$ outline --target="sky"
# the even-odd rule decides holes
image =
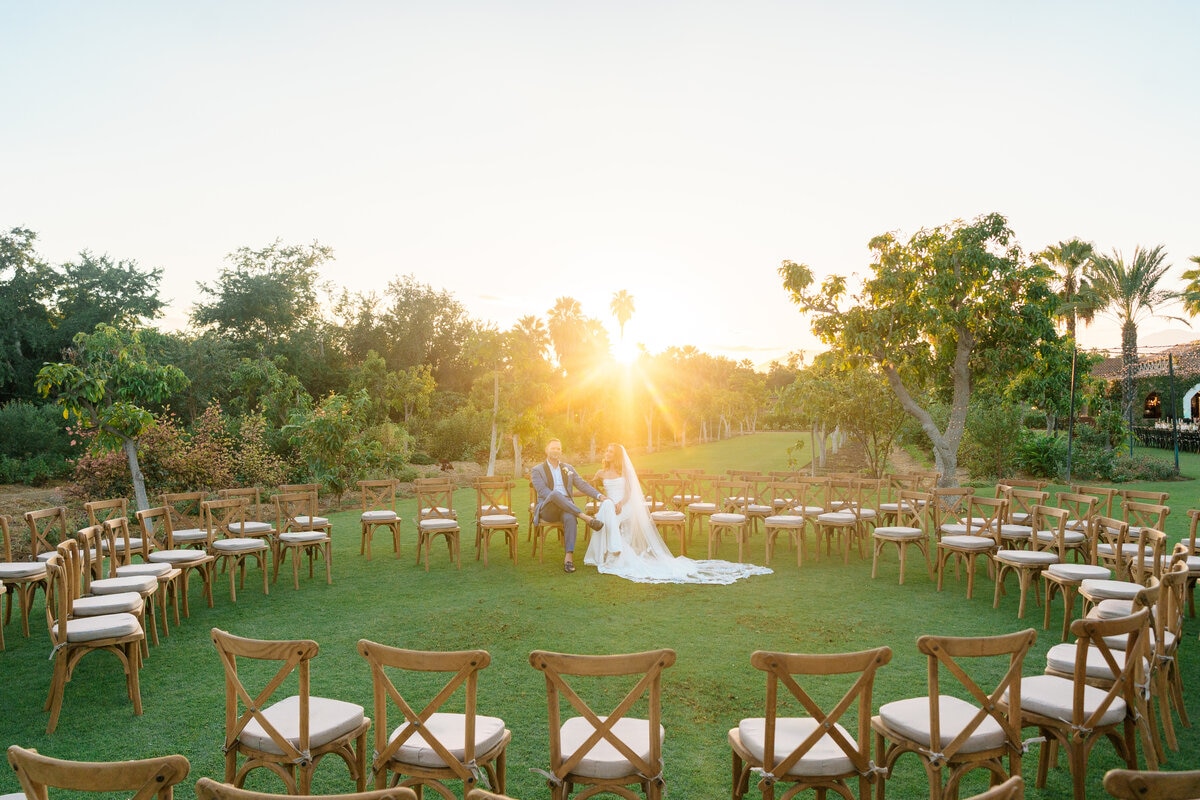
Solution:
[[[868,240],[1000,212],[1028,252],[1077,235],[1106,252],[1164,245],[1174,285],[1200,249],[1200,46],[1200,2],[841,2],[767,1],[325,2],[226,0],[195,3],[0,1],[0,230],[21,226],[37,231],[39,254],[56,264],[84,250],[164,270],[160,292],[171,304],[160,326],[184,327],[200,281],[212,283],[236,248],[319,242],[335,250],[322,278],[354,292],[382,292],[403,274],[453,294],[473,317],[506,329],[524,314],[545,316],[558,297],[570,295],[618,336],[608,303],[619,289],[633,294],[636,309],[625,336],[653,352],[683,344],[761,366],[790,352],[821,350],[775,272],[784,258],[808,264],[820,275],[868,273]],[[1152,346],[1200,337],[1181,322],[1145,320],[1141,343]],[[1089,348],[1119,348],[1117,324],[1104,318],[1080,333]]]

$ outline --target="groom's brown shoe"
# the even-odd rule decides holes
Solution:
[[[603,529],[604,525],[601,521],[594,517],[591,517],[586,523],[589,528],[596,531],[599,531]]]

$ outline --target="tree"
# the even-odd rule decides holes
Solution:
[[[813,331],[846,358],[865,357],[879,367],[906,412],[917,421],[931,443],[943,485],[955,485],[959,446],[962,440],[973,384],[979,381],[1000,382],[1024,365],[1040,341],[1057,337],[1050,317],[1054,304],[1045,268],[1026,263],[1005,218],[993,212],[966,224],[961,221],[917,233],[904,243],[888,232],[871,240],[873,274],[854,297],[847,297],[847,279],[836,275],[827,278],[817,290],[810,267],[785,260],[778,271],[792,300],[813,317]],[[943,428],[934,419],[920,390],[928,385],[932,398],[949,398],[950,412]]]
[[[1189,260],[1198,266],[1183,273],[1182,278],[1188,282],[1182,294],[1183,304],[1185,309],[1189,315],[1194,316],[1200,315],[1200,256],[1190,256]]]
[[[1083,321],[1085,325],[1093,321],[1097,308],[1096,303],[1097,299],[1085,275],[1095,255],[1092,244],[1073,238],[1048,247],[1036,256],[1057,274],[1059,307],[1055,311],[1056,316],[1065,321],[1067,337],[1075,340],[1077,321]]]
[[[1092,263],[1089,276],[1102,308],[1109,310],[1121,324],[1123,377],[1122,382],[1122,415],[1132,424],[1134,386],[1133,371],[1138,360],[1137,343],[1139,319],[1154,316],[1156,308],[1161,304],[1179,297],[1177,292],[1159,288],[1158,284],[1170,268],[1162,244],[1149,251],[1137,246],[1128,265],[1119,251],[1095,258]]]
[[[421,365],[429,365],[437,385],[445,390],[467,392],[476,376],[467,350],[478,326],[469,317],[464,307],[450,293],[419,282],[410,274],[389,282],[386,293],[392,304],[383,311],[381,328],[385,341],[384,354],[390,369],[398,371]]]
[[[635,310],[634,299],[625,289],[614,293],[610,305],[610,309],[619,324],[621,338],[623,339],[624,329],[625,325],[632,316]]]
[[[178,368],[148,360],[137,330],[124,331],[101,323],[92,334],[80,333],[76,335],[70,361],[45,365],[36,376],[36,389],[43,398],[54,394],[56,403],[62,407],[64,417],[74,414],[85,427],[95,429],[97,443],[102,447],[122,449],[127,457],[138,510],[149,508],[145,484],[138,460],[138,439],[153,423],[156,414],[151,409],[185,387],[188,379]]]
[[[333,250],[314,241],[311,245],[283,245],[279,239],[259,251],[243,247],[225,257],[230,266],[223,268],[216,284],[197,283],[200,293],[212,300],[196,303],[191,314],[191,322],[199,328],[213,328],[224,336],[250,350],[245,355],[261,353],[315,322],[319,316],[315,299],[320,265],[333,258]]]

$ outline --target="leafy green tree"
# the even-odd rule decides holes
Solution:
[[[370,399],[363,389],[351,395],[330,394],[313,409],[296,409],[285,431],[305,464],[309,475],[333,492],[338,502],[349,486],[362,477],[369,468],[382,462],[385,454],[381,440],[373,436],[369,422]],[[407,451],[394,455],[401,459],[407,455]]]
[[[226,257],[228,265],[221,270],[218,280],[213,284],[198,283],[200,294],[208,300],[195,303],[191,315],[191,322],[199,328],[210,328],[243,347],[245,356],[264,352],[317,321],[320,306],[315,298],[321,265],[334,257],[332,249],[315,242],[310,245],[283,245],[280,239],[262,249],[240,248]]]
[[[64,416],[75,415],[84,427],[96,430],[96,443],[102,447],[123,450],[127,460],[138,510],[149,508],[144,479],[138,462],[138,438],[154,423],[156,406],[186,386],[188,378],[177,368],[147,360],[138,330],[125,331],[103,324],[97,326],[94,333],[77,333],[71,361],[44,365],[36,377],[36,389],[43,398],[54,395],[56,403],[62,407]]]
[[[829,386],[824,400],[829,404],[828,413],[849,439],[862,447],[866,455],[868,471],[876,478],[884,474],[897,437],[907,418],[906,412],[884,378],[877,370],[858,360],[854,360],[828,373]]]
[[[165,302],[158,297],[158,289],[163,273],[162,269],[140,270],[134,260],[113,261],[108,255],[96,256],[84,249],[76,262],[67,262],[61,266],[61,280],[57,290],[53,310],[59,335],[64,342],[72,341],[76,333],[93,331],[98,324],[109,324],[119,328],[130,328],[159,317]]]
[[[1076,339],[1077,320],[1087,324],[1093,320],[1097,310],[1097,298],[1085,275],[1095,255],[1093,245],[1073,237],[1048,247],[1036,256],[1055,274],[1060,306],[1054,311],[1057,317],[1065,321],[1066,335],[1072,339]]]
[[[1190,261],[1194,263],[1195,267],[1184,272],[1182,277],[1187,283],[1183,292],[1183,305],[1188,314],[1192,316],[1200,315],[1200,255],[1188,257]]]
[[[448,391],[467,392],[476,376],[467,349],[477,326],[469,317],[464,307],[450,293],[419,282],[410,274],[389,282],[386,293],[390,306],[383,310],[381,318],[381,339],[387,342],[384,352],[389,368],[399,371],[422,365],[428,365],[438,386]]]
[[[1058,418],[1067,416],[1070,412],[1072,356],[1073,339],[1068,338],[1052,341],[1046,340],[1037,349],[1029,363],[1013,377],[1011,382],[1003,391],[1004,398],[1019,404],[1028,404],[1046,413],[1048,435],[1056,430]],[[1076,396],[1077,409],[1082,407],[1083,399],[1090,391],[1095,382],[1091,377],[1091,367],[1100,360],[1100,356],[1087,352],[1077,352],[1075,356]]]
[[[1132,420],[1134,391],[1133,372],[1138,359],[1138,323],[1142,319],[1156,315],[1157,308],[1162,304],[1179,297],[1179,292],[1158,287],[1169,268],[1162,244],[1149,250],[1136,246],[1132,259],[1127,263],[1118,250],[1107,256],[1098,256],[1092,262],[1089,277],[1101,307],[1112,312],[1121,325],[1123,377],[1122,382],[1122,412],[1126,420]]]
[[[858,293],[849,297],[847,279],[834,274],[816,288],[810,267],[785,260],[778,271],[793,301],[813,316],[813,331],[849,358],[863,356],[878,366],[907,413],[915,418],[930,441],[943,484],[953,485],[973,384],[1002,381],[1025,365],[1039,342],[1056,337],[1050,313],[1055,305],[1044,268],[1026,263],[1004,216],[992,213],[967,224],[960,222],[918,232],[905,243],[889,232],[871,239],[872,273]],[[930,398],[949,397],[950,413],[944,427],[937,424],[921,394],[926,384],[935,390]]]

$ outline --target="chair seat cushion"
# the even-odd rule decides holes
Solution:
[[[325,527],[329,526],[329,519],[319,516],[299,515],[293,518],[293,522],[297,525],[303,527]]]
[[[143,539],[131,537],[129,540],[129,545],[128,549],[132,551],[137,551],[143,549]],[[122,552],[126,551],[125,540],[122,536],[115,539],[115,548],[118,552]],[[103,549],[106,551],[109,549],[105,541]],[[93,558],[95,557],[94,552],[93,550]]]
[[[419,516],[423,517],[435,514],[445,517],[449,517],[456,518],[456,512],[450,509],[443,507],[425,507],[420,509]]]
[[[987,551],[995,546],[995,541],[989,537],[969,535],[956,535],[952,536],[943,536],[939,545],[952,549],[958,550]]]
[[[236,535],[246,536],[263,535],[269,534],[274,531],[274,527],[270,523],[250,520],[242,522],[236,522],[229,525],[227,530]]]
[[[207,540],[207,530],[192,528],[177,530],[172,531],[173,542],[186,544],[198,542]]]
[[[839,525],[851,525],[856,523],[858,519],[854,512],[833,511],[819,514],[817,518],[818,523],[822,524]]]
[[[686,516],[683,512],[666,510],[653,511],[650,515],[653,521],[657,522],[682,522],[686,520]]]
[[[1063,534],[1063,540],[1066,545],[1075,545],[1084,542],[1087,537],[1082,533],[1077,531],[1065,530]],[[1038,531],[1036,535],[1039,542],[1045,542],[1052,543],[1056,541],[1057,532],[1048,531]]]
[[[769,528],[799,528],[804,526],[806,522],[805,517],[798,515],[772,515],[765,518],[764,521],[765,526]]]
[[[1019,565],[1042,565],[1047,566],[1058,562],[1058,557],[1055,553],[1046,551],[1019,550],[1011,549],[1000,549],[994,555],[996,560]]]
[[[259,538],[236,537],[217,540],[212,543],[212,549],[222,554],[264,551],[269,548],[268,543]]]
[[[360,728],[365,719],[363,707],[349,702],[326,698],[309,696],[309,736],[311,749],[320,747],[349,734]],[[263,715],[278,732],[295,747],[299,745],[299,720],[300,696],[293,695],[276,702],[264,710]],[[257,721],[252,719],[247,723],[240,736],[242,743],[269,753],[282,754],[281,750]]]
[[[1001,537],[1012,540],[1027,540],[1031,538],[1033,533],[1032,528],[1028,526],[1014,523],[1003,523],[1001,526]]]
[[[1094,580],[1090,579],[1083,581],[1081,589],[1087,596],[1093,598],[1106,599],[1110,598],[1115,599],[1131,600],[1144,587],[1139,584],[1126,581],[1104,580]]]
[[[143,608],[143,600],[141,595],[135,592],[123,592],[104,595],[90,595],[75,599],[72,604],[72,612],[74,616],[93,616],[122,613],[139,614]]]
[[[717,507],[715,503],[701,502],[691,502],[687,507],[690,512],[697,513],[711,513],[715,512]]]
[[[931,746],[930,719],[930,698],[919,697],[882,704],[879,713],[882,721],[892,730],[909,739],[925,746]],[[945,745],[957,737],[980,710],[978,706],[955,697],[943,695],[938,697],[941,744]],[[960,752],[969,753],[1000,747],[1007,741],[1004,731],[995,719],[988,715],[962,745]]]
[[[1066,722],[1072,721],[1074,685],[1073,680],[1053,675],[1023,676],[1021,683],[1021,710]],[[1084,719],[1088,718],[1099,706],[1107,695],[1106,691],[1086,684],[1083,691]],[[1113,725],[1120,722],[1126,714],[1126,703],[1118,696],[1097,723],[1101,726]],[[1075,645],[1068,645],[1073,651]]]
[[[857,773],[853,762],[829,734],[824,734],[788,773],[792,775],[817,776],[834,776]],[[781,717],[776,719],[774,750],[773,754],[776,761],[790,754],[809,736],[816,730],[819,724],[817,720],[807,717]],[[764,761],[766,718],[748,718],[740,721],[736,732],[742,744],[760,764]],[[855,737],[839,724],[835,724],[835,728],[848,742],[855,743]]]
[[[14,580],[46,577],[46,564],[39,562],[0,562],[0,580],[7,579]]]
[[[325,533],[321,531],[294,531],[284,533],[279,535],[279,542],[286,544],[301,544],[322,542],[329,541],[330,537]]]
[[[1048,650],[1046,658],[1046,669],[1071,675],[1074,670],[1077,647],[1074,642],[1056,644]],[[1090,647],[1087,654],[1086,677],[1104,680],[1112,680],[1116,675],[1105,660],[1098,647]],[[1112,651],[1118,670],[1124,667],[1125,655],[1123,650]],[[1024,695],[1024,681],[1022,687],[1022,695]],[[1024,706],[1024,696],[1021,700]]]
[[[465,756],[466,718],[464,714],[435,712],[428,719],[425,726],[432,737],[437,739],[452,755],[460,760]],[[399,749],[393,757],[393,761],[430,767],[444,766],[445,762],[432,747],[428,745],[419,733],[414,733]],[[491,750],[500,744],[508,732],[502,719],[477,714],[475,718],[475,755],[479,756]],[[408,722],[394,729],[389,739],[390,742],[408,729]]]
[[[874,536],[886,539],[909,540],[921,539],[925,537],[924,531],[919,528],[900,526],[886,526],[876,528],[873,533]]]
[[[494,526],[498,527],[515,525],[519,524],[517,517],[507,514],[487,514],[479,518],[479,523],[485,526]]]
[[[150,575],[135,575],[131,576],[110,578],[91,581],[90,592],[95,595],[128,592],[136,592],[143,595],[156,590],[158,585],[156,576]]]
[[[387,510],[370,510],[362,513],[360,517],[361,521],[368,522],[380,522],[397,520],[398,516],[395,511]]]
[[[748,519],[745,515],[738,513],[732,513],[722,512],[720,513],[715,513],[710,516],[710,521],[713,524],[738,525],[745,523]]]
[[[796,505],[798,506],[793,506],[791,510],[795,513],[802,514],[808,516],[813,516],[818,515],[824,511],[824,508],[820,506]]]
[[[168,563],[138,563],[119,566],[116,569],[117,577],[142,576],[148,576],[160,577],[172,571],[172,566]]]
[[[172,550],[158,550],[151,553],[149,557],[151,563],[164,563],[175,566],[185,566],[203,563],[213,558],[203,550],[187,549],[174,549]]]
[[[1140,548],[1136,543],[1124,543],[1121,548],[1121,554],[1127,557],[1132,557],[1138,555]],[[1109,543],[1102,542],[1097,544],[1097,552],[1102,555],[1114,555],[1116,551],[1116,545]]]
[[[143,633],[140,624],[134,615],[125,613],[76,618],[67,621],[66,638],[68,642],[79,643],[110,638],[118,638]],[[55,624],[51,628],[53,636],[58,637],[59,625]]]
[[[774,505],[770,506],[758,504],[749,504],[746,509],[749,514],[764,516],[774,513]]]
[[[582,759],[573,771],[577,775],[600,779],[620,778],[634,772],[630,762],[606,740],[600,739]],[[635,753],[645,760],[650,760],[650,724],[648,720],[622,717],[613,725],[613,733]],[[594,733],[594,728],[584,717],[573,717],[562,724],[560,736],[564,757],[574,752]],[[660,724],[658,733],[660,744],[666,733]],[[599,716],[602,721],[606,716]]]
[[[1088,615],[1094,618],[1107,619],[1111,619],[1119,617],[1128,616],[1133,613],[1133,601],[1111,598],[1100,600],[1090,611]]]
[[[457,521],[453,519],[434,518],[430,519],[419,520],[418,526],[421,530],[432,531],[454,530],[459,528]]]
[[[1060,563],[1051,565],[1047,568],[1048,572],[1058,577],[1073,581],[1094,580],[1107,580],[1111,578],[1111,570],[1101,566],[1086,564]]]

